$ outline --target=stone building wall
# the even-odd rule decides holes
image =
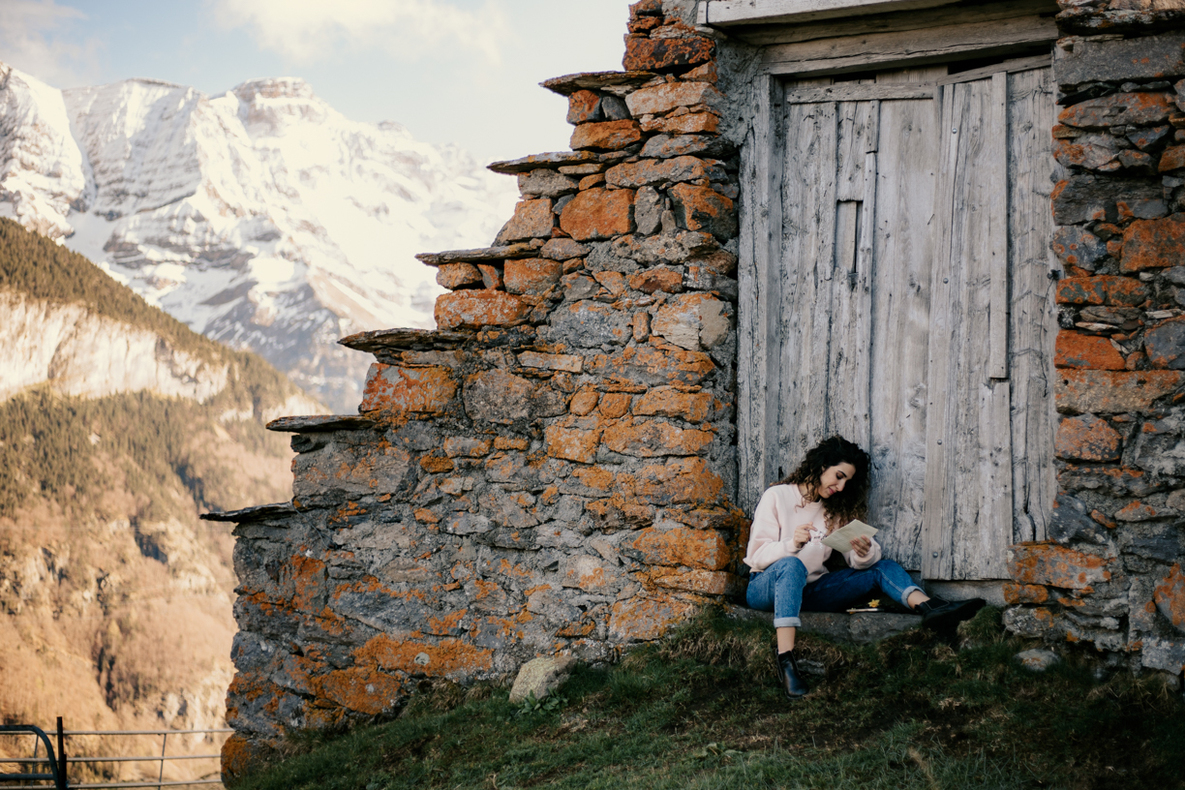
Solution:
[[[1064,173],[1054,192],[1052,211],[1057,225],[1051,247],[1066,271],[1057,288],[1060,328],[1056,349],[1055,398],[1061,419],[1056,441],[1059,493],[1048,542],[1013,546],[1006,622],[1016,633],[1094,645],[1112,664],[1160,671],[1179,678],[1185,665],[1185,397],[1185,13],[1185,3],[1121,0],[1062,1],[1055,67],[1061,110],[1053,132],[1055,156]]]
[[[737,154],[721,131],[714,41],[685,22],[690,4],[645,0],[632,6],[623,72],[572,75],[544,83],[568,98],[573,150],[496,163],[490,168],[517,176],[523,199],[490,248],[421,255],[449,291],[436,301],[437,331],[390,330],[346,337],[344,345],[375,355],[357,416],[279,419],[272,427],[295,434],[293,502],[214,516],[237,524],[236,676],[228,694],[228,722],[237,731],[224,748],[224,773],[232,777],[279,745],[290,730],[336,728],[391,713],[426,678],[470,679],[504,677],[535,655],[567,653],[589,661],[612,660],[624,644],[654,638],[705,603],[737,592],[737,564],[747,522],[730,503],[736,489],[735,434]]]

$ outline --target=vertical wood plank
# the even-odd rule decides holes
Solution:
[[[1006,381],[989,379],[987,372],[991,353],[989,324],[993,276],[991,203],[1000,196],[992,191],[1003,163],[993,160],[1002,153],[997,141],[1007,130],[994,126],[993,79],[955,84],[953,92],[944,93],[944,114],[951,119],[951,137],[957,140],[957,154],[943,162],[954,170],[941,175],[951,192],[949,263],[941,278],[948,299],[932,304],[931,365],[944,367],[942,378],[932,380],[932,403],[943,402],[943,425],[933,424],[934,448],[939,455],[945,481],[944,501],[939,504],[947,528],[944,541],[937,522],[930,523],[930,556],[937,578],[970,579],[1003,578],[1006,547],[1011,541],[1012,473],[1009,387]],[[928,475],[934,462],[927,456]]]
[[[877,536],[887,555],[913,571],[921,568],[921,535],[926,461],[927,381],[931,270],[935,261],[934,214],[935,181],[941,137],[933,100],[898,100],[879,103],[876,165],[865,168],[873,187],[865,203],[865,219],[872,224],[866,237],[874,282],[871,295],[871,373],[870,422],[873,487],[870,493],[869,520],[883,531]]]
[[[808,105],[790,105],[785,108],[786,154],[783,164],[783,219],[781,347],[782,371],[777,429],[779,465],[788,473],[807,450],[827,434],[828,370],[831,319],[829,306],[834,265],[837,111],[834,102]]]
[[[950,356],[954,343],[950,333],[955,330],[952,300],[955,290],[951,283],[953,256],[952,244],[956,175],[960,141],[958,122],[962,117],[955,114],[955,85],[946,85],[939,90],[941,120],[939,131],[941,141],[935,215],[937,246],[931,281],[931,299],[927,393],[925,491],[923,518],[923,546],[922,567],[923,577],[931,579],[949,579],[951,570],[950,527],[954,518],[954,502],[951,496],[953,477],[948,466],[949,434],[947,430],[949,395],[952,389]]]
[[[870,359],[871,283],[866,256],[861,256],[860,247],[864,245],[866,199],[870,183],[875,181],[866,173],[868,138],[874,124],[872,114],[877,108],[870,102],[847,102],[839,105],[835,239],[835,271],[831,284],[828,423],[826,434],[838,433],[867,449],[870,441]]]
[[[989,317],[990,353],[988,365],[988,376],[994,379],[1007,379],[1008,309],[1008,143],[1007,106],[1008,74],[1003,72],[992,75],[987,128],[990,132],[986,143],[990,150],[986,164],[989,195],[990,300]]]
[[[784,131],[780,109],[781,84],[775,78],[768,78],[764,90],[759,91],[753,129],[742,150],[742,169],[751,190],[740,199],[740,257],[738,277],[741,304],[748,307],[740,311],[738,326],[738,358],[745,361],[738,365],[738,495],[740,506],[750,513],[772,476],[770,467],[776,464],[775,452],[767,444],[767,437],[772,437],[771,422],[776,426],[778,383],[781,379],[778,329],[781,310],[781,291],[778,270],[781,247],[781,163],[783,159]]]
[[[838,105],[838,133],[836,157],[837,178],[836,183],[836,201],[858,201],[863,199],[864,187],[864,159],[869,107],[867,102],[843,102]]]
[[[1054,299],[1055,282],[1047,276],[1051,265],[1049,243],[1053,226],[1049,209],[1052,161],[1050,133],[1056,114],[1054,85],[1050,68],[1009,75],[1009,148],[1011,311],[1010,383],[1012,390],[1013,490],[1013,541],[1046,540],[1048,521],[1056,490],[1054,451],[1056,416],[1053,398],[1053,352],[1057,326]]]

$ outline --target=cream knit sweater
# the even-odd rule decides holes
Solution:
[[[833,551],[820,541],[828,534],[822,502],[806,503],[795,484],[772,486],[764,492],[753,517],[745,562],[753,571],[761,571],[784,557],[796,555],[808,571],[807,583],[815,581],[829,571],[823,566]],[[870,553],[861,559],[854,550],[843,553],[848,565],[854,569],[868,568],[882,558],[882,550],[873,538]],[[793,537],[796,528],[802,524],[810,525],[811,540],[799,550],[795,548]]]

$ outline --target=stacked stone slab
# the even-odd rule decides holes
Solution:
[[[294,433],[293,502],[216,516],[237,523],[236,570],[240,579],[234,659],[238,671],[228,695],[228,721],[236,731],[224,749],[224,774],[231,779],[279,745],[291,730],[336,728],[392,713],[423,678],[465,680],[505,677],[535,656],[565,654],[589,661],[611,660],[624,645],[655,638],[706,603],[736,593],[738,556],[747,522],[730,503],[735,489],[736,152],[720,135],[713,42],[653,0],[632,6],[624,72],[573,75],[544,83],[569,98],[572,150],[493,164],[492,170],[517,175],[523,199],[490,248],[422,255],[448,291],[436,302],[437,331],[391,330],[346,337],[343,344],[374,355],[358,416],[285,418],[271,427]]]
[[[1052,137],[1062,179],[1054,189],[1052,210],[1057,225],[1052,246],[1067,275],[1056,285],[1060,324],[1053,386],[1061,419],[1057,439],[1059,494],[1048,542],[1013,546],[1006,623],[1016,632],[1057,641],[1084,642],[1106,652],[1111,662],[1179,675],[1185,667],[1185,529],[1185,407],[1182,395],[1185,369],[1185,15],[1170,2],[1061,2],[1059,51],[1055,66],[1062,108]]]

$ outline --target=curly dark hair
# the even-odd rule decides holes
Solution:
[[[776,484],[801,484],[809,492],[805,495],[806,501],[815,501],[823,472],[829,468],[844,463],[850,463],[856,471],[843,490],[822,501],[829,529],[835,529],[855,519],[862,519],[867,513],[867,496],[870,485],[870,460],[868,454],[857,445],[838,435],[824,440],[807,452],[800,464],[791,474]]]

